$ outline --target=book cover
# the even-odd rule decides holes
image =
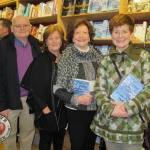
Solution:
[[[146,38],[146,35],[147,23],[145,20],[143,23],[143,31],[142,38],[142,42],[145,42]]]
[[[74,15],[75,7],[76,6],[68,6],[70,7],[66,7],[62,9],[62,16],[73,15]]]
[[[147,25],[146,34],[146,42],[150,42],[150,25]]]
[[[110,96],[114,101],[119,102],[126,102],[131,99],[135,97],[144,87],[144,86],[137,78],[130,74],[129,75],[125,77],[123,81],[120,83],[116,89]]]
[[[141,1],[133,0],[129,0],[128,5],[128,12],[142,12],[149,11],[150,9],[150,0],[139,0]]]
[[[58,0],[54,0],[53,8],[52,11],[52,15],[56,15],[58,11]]]
[[[34,18],[35,10],[35,4],[32,9],[31,18]]]
[[[52,15],[53,5],[54,5],[54,1],[49,1],[47,2],[46,2],[42,12],[42,16],[51,16]]]
[[[22,4],[20,3],[19,2],[18,11],[17,15],[24,15],[26,8],[27,7]]]
[[[83,4],[85,5],[80,5],[75,7],[75,12],[73,13],[78,14],[82,14],[87,13],[88,8],[88,4]]]
[[[134,36],[132,40],[135,41],[145,42],[145,36],[146,32],[147,22],[145,21],[144,20],[143,24],[135,24],[135,31]]]
[[[74,79],[74,93],[78,95],[88,94],[93,91],[94,91],[94,87],[95,81],[91,81],[80,79]]]
[[[111,10],[119,10],[120,9],[119,5],[120,7],[120,0],[109,0],[108,4],[108,8],[106,9]]]
[[[32,18],[32,14],[34,9],[35,9],[35,5],[33,4],[31,4],[29,14],[28,18]]]
[[[102,11],[107,11],[108,9],[109,0],[104,0],[103,2]]]
[[[46,3],[42,2],[39,4],[39,7],[37,17],[41,17],[42,15],[42,14],[45,4]]]
[[[9,8],[10,7],[5,7],[3,15],[3,18],[6,18]]]
[[[76,0],[76,5],[80,5],[89,4],[89,0]]]
[[[30,9],[31,5],[32,4],[28,3],[26,9],[25,14],[24,12],[24,16],[28,18],[29,16]]]
[[[11,22],[12,20],[12,19],[14,16],[14,12],[15,12],[13,8],[9,7],[8,11],[6,15],[6,18],[10,20]]]
[[[74,15],[75,14],[80,14],[87,13],[89,4],[89,0],[76,0],[75,9]]]
[[[90,8],[89,10],[92,10],[90,12],[102,12],[103,11],[103,2],[104,0],[102,0],[100,1],[100,0],[92,0],[92,1],[90,1],[91,4],[88,4],[92,6],[89,6]],[[92,8],[91,8],[92,7]]]
[[[35,4],[34,16],[34,18],[38,17],[38,13],[40,5],[41,4],[37,4],[36,6]]]
[[[148,0],[141,0],[139,5],[141,6],[140,9],[141,7],[141,12],[149,11],[150,9],[150,1]]]
[[[93,23],[95,31],[95,37],[93,38],[102,38],[103,25],[103,21],[98,21],[100,22],[95,22]]]
[[[38,37],[39,41],[42,41],[43,39],[43,34],[45,30],[47,27],[48,26],[45,26],[41,24],[40,23],[38,33]]]
[[[107,30],[109,27],[109,21],[107,20],[103,20],[103,24],[102,33],[102,38],[106,38],[107,36]]]
[[[62,9],[61,14],[62,16],[71,15],[78,14],[79,10],[78,11],[78,6],[77,6],[75,5],[76,1],[77,0],[64,0],[63,5],[61,9]],[[74,7],[76,6],[76,8]]]
[[[64,0],[63,5],[65,7],[73,6],[75,2],[74,0]]]

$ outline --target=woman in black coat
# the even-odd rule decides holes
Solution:
[[[22,81],[21,86],[29,90],[30,92],[27,102],[29,104],[30,108],[30,113],[34,112],[35,116],[35,126],[39,129],[40,133],[40,137],[39,150],[50,150],[51,144],[53,140],[53,142],[54,150],[61,150],[63,145],[66,124],[65,109],[63,105],[63,101],[62,101],[53,94],[53,85],[55,85],[57,73],[57,63],[60,56],[61,52],[64,48],[65,45],[64,34],[63,30],[58,26],[56,25],[51,25],[46,28],[44,33],[43,36],[43,48],[42,46],[43,53],[36,58],[35,59],[31,64],[28,69]]]

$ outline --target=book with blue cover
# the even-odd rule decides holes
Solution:
[[[120,8],[120,0],[109,0],[108,5],[108,10],[119,10]]]
[[[89,12],[102,12],[103,10],[103,0],[99,1],[101,0],[90,0],[89,3],[88,13]]]
[[[103,25],[103,21],[99,21],[97,22],[93,22],[94,27],[95,31],[95,35],[94,38],[102,38]]]
[[[111,99],[112,99],[117,102],[126,102],[131,99],[135,97],[144,87],[144,86],[137,78],[130,74],[124,78],[122,82],[122,79],[121,82],[113,93],[110,95]]]
[[[86,94],[90,94],[90,92],[94,91],[94,87],[95,81],[94,80],[92,81],[80,79],[75,78],[77,79],[72,80],[74,81],[74,93],[80,96],[81,95]]]
[[[74,93],[78,95],[89,94],[90,93],[89,88],[89,81],[87,80],[78,79],[74,79]]]

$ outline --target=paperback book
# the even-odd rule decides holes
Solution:
[[[94,91],[94,87],[95,81],[91,81],[80,79],[74,79],[74,93],[78,95],[88,94],[93,91]]]
[[[148,25],[146,31],[146,42],[150,42],[150,25]]]
[[[137,78],[130,74],[127,76],[122,78],[122,79],[119,85],[114,92],[110,95],[111,99],[117,102],[126,102],[131,99],[135,97],[144,87],[144,86]]]
[[[99,22],[95,22],[93,23],[95,31],[95,37],[93,38],[102,38],[103,25],[103,21],[97,21]]]
[[[109,0],[108,5],[108,10],[119,10],[120,8],[119,9],[120,4],[120,0]]]
[[[99,1],[101,0],[90,0],[89,3],[88,12],[102,12],[103,10],[103,0]]]

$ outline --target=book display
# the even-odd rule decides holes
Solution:
[[[0,3],[0,16],[4,17],[4,13],[3,11],[6,7],[10,7],[14,11],[14,15],[22,14],[27,13],[28,16],[32,25],[38,27],[39,27],[39,24],[46,26],[50,24],[58,23],[63,29],[65,31],[66,31],[68,26],[73,19],[77,18],[84,17],[88,19],[93,22],[102,22],[105,20],[109,20],[106,22],[105,22],[107,27],[108,22],[113,16],[120,13],[121,14],[127,14],[131,16],[137,21],[147,22],[147,24],[150,24],[149,20],[150,12],[149,8],[150,0],[137,0],[124,0],[90,0],[42,0],[44,1],[38,0],[1,0]],[[112,44],[108,30],[108,26],[106,30],[105,31],[103,27],[102,34],[102,36],[98,34],[98,37],[95,37],[94,41],[95,45],[101,46],[102,45],[108,45]],[[137,46],[144,47],[150,47],[150,43],[148,39],[149,32],[148,31],[145,41],[133,41]],[[40,3],[44,4],[42,13],[41,13],[35,9],[36,5],[40,4]],[[133,8],[136,6],[137,11],[133,11],[129,10],[132,5]],[[28,3],[30,3],[30,8],[29,13],[27,10]],[[144,4],[147,4],[148,6],[144,8]],[[106,38],[104,35],[106,32]],[[52,7],[53,4],[53,9]]]
[[[150,42],[150,25],[147,25],[146,34],[146,42]]]
[[[130,0],[128,6],[128,12],[141,12],[150,11],[150,0],[139,0],[141,1],[134,0]]]

